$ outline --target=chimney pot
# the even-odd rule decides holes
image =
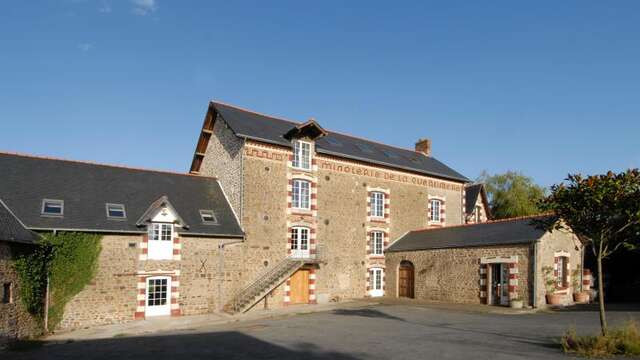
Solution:
[[[427,138],[420,138],[415,144],[415,151],[423,154],[426,156],[430,157],[431,155],[431,140]]]

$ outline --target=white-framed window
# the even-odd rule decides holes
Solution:
[[[295,179],[293,180],[292,195],[292,207],[298,209],[310,210],[310,182],[306,180]]]
[[[292,257],[299,258],[306,258],[310,256],[309,247],[309,240],[310,232],[309,228],[305,227],[293,227],[291,231],[291,253]]]
[[[371,192],[370,199],[371,212],[371,216],[374,217],[380,217],[380,218],[384,217],[384,208],[385,194],[381,192]]]
[[[200,215],[203,223],[206,224],[217,224],[217,219],[213,210],[200,210]]]
[[[375,297],[384,295],[383,286],[383,268],[372,268],[368,271],[370,272],[370,296]]]
[[[481,208],[480,206],[476,206],[474,212],[474,218],[476,223],[480,223],[481,221]]]
[[[440,222],[441,220],[441,211],[442,201],[438,199],[431,199],[429,203],[430,205],[430,210],[429,221],[432,222]]]
[[[380,231],[372,231],[370,234],[371,242],[370,247],[371,245],[372,254],[375,255],[383,255],[384,249],[384,232]]]
[[[167,223],[152,223],[150,226],[148,244],[148,258],[154,260],[169,260],[173,258],[173,224]]]
[[[48,216],[63,216],[64,212],[64,200],[47,199],[43,199],[41,211],[41,215]]]
[[[307,170],[311,169],[311,143],[298,140],[293,141],[294,158],[292,163],[293,167],[299,168]]]
[[[117,204],[107,203],[106,206],[107,219],[125,219],[126,217],[126,213],[125,208],[123,204]]]
[[[147,286],[146,293],[146,303],[145,316],[153,316],[170,315],[171,311],[171,303],[170,299],[171,295],[171,277],[167,276],[161,276],[157,277],[150,277],[146,279]]]

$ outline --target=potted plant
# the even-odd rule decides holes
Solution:
[[[521,309],[524,307],[524,303],[522,298],[519,295],[514,298],[510,300],[510,307],[516,309]]]
[[[544,279],[546,290],[546,298],[547,304],[552,305],[561,305],[562,301],[562,298],[560,294],[556,294],[556,280],[553,275],[554,271],[553,267],[549,266],[542,267],[542,270],[544,275]]]
[[[574,302],[579,303],[589,303],[589,294],[582,290],[582,286],[581,282],[580,271],[579,269],[575,269],[572,273],[572,280],[573,292]]]

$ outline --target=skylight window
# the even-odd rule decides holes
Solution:
[[[63,216],[64,210],[64,200],[43,199],[41,213],[41,215],[50,216]]]
[[[362,143],[359,143],[355,144],[355,146],[362,151],[368,153],[374,153],[373,148],[372,148],[367,144]]]
[[[217,224],[217,220],[213,211],[211,210],[200,210],[200,215],[202,220],[204,224]]]
[[[126,218],[126,213],[125,208],[123,204],[115,204],[107,203],[106,206],[107,218],[116,219],[122,219]]]
[[[328,143],[334,146],[342,146],[342,143],[336,139],[331,137],[327,137],[325,138]]]
[[[383,150],[383,152],[387,157],[395,159],[397,159],[400,157],[395,153],[387,150]]]

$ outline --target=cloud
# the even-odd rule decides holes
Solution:
[[[106,1],[102,1],[101,4],[101,5],[98,10],[101,13],[110,13],[112,12],[112,8],[110,3]]]
[[[81,52],[86,53],[92,49],[94,47],[93,44],[89,43],[81,43],[77,45],[77,47]]]
[[[133,13],[137,15],[144,16],[150,13],[155,12],[157,8],[157,4],[155,0],[130,0],[133,4]]]

